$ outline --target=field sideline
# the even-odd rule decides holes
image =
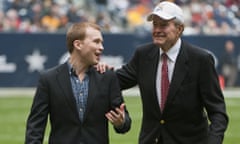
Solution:
[[[17,96],[15,95],[24,96],[33,96],[35,91],[35,88],[34,88],[28,87],[30,88],[0,88],[0,97]],[[238,88],[227,88],[223,90],[224,96],[227,97],[235,97],[240,98],[240,87]],[[128,96],[140,96],[139,91],[137,87],[133,87],[135,88],[132,88],[128,90],[124,90],[123,93],[124,97],[125,95]]]

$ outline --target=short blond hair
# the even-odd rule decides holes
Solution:
[[[72,53],[74,48],[73,43],[76,40],[84,40],[86,36],[86,29],[89,27],[93,28],[100,31],[101,30],[100,26],[94,23],[88,22],[78,22],[80,23],[75,23],[69,28],[67,32],[66,37],[67,46],[69,53]]]

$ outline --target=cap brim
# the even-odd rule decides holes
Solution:
[[[160,17],[162,19],[167,21],[175,18],[175,17],[170,16],[167,14],[163,13],[159,14],[160,13],[153,13],[155,12],[151,13],[151,14],[147,16],[147,21],[152,21],[153,19],[153,17],[154,15]]]

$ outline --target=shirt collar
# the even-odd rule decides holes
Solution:
[[[180,50],[181,44],[182,42],[180,38],[179,38],[175,44],[176,45],[172,45],[174,46],[170,48],[166,53],[170,61],[175,62],[177,58],[178,54]],[[163,52],[163,51],[160,47],[160,56]]]
[[[70,75],[77,76],[75,70],[71,64],[68,62],[70,61],[67,62],[68,66],[68,70]],[[86,72],[87,76],[90,72],[90,70],[92,66],[90,66]]]
[[[76,76],[75,70],[74,70],[72,66],[69,62],[70,61],[67,62],[68,66],[68,70],[70,75]]]

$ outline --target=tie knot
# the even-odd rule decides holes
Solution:
[[[168,57],[166,53],[162,53],[162,57],[163,61],[166,61]]]

